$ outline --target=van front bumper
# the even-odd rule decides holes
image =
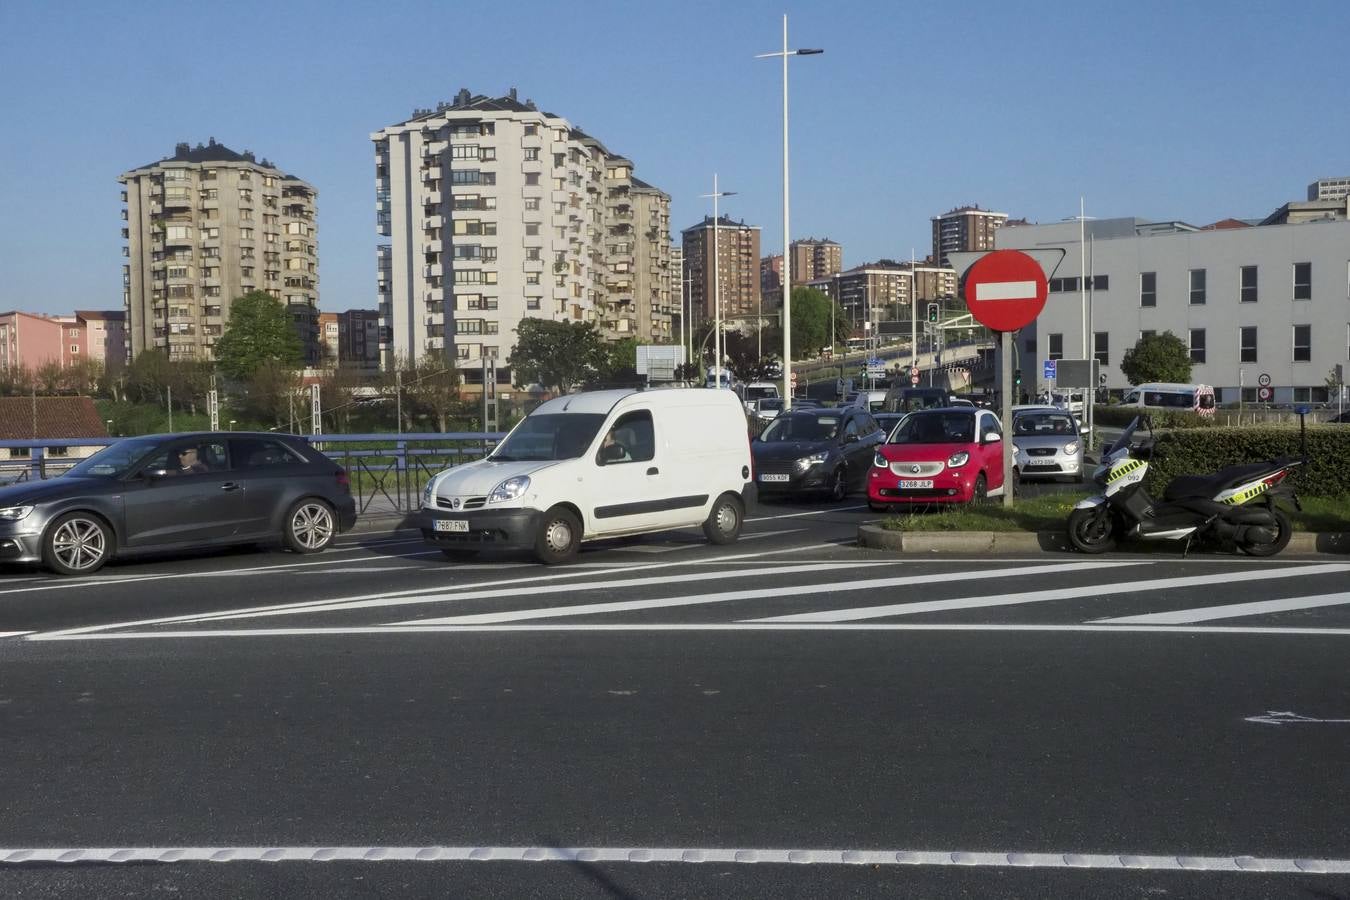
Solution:
[[[485,548],[526,549],[534,547],[541,511],[529,508],[510,509],[476,510],[456,513],[448,511],[423,509],[418,515],[418,525],[427,543],[447,548]],[[467,522],[467,530],[455,531],[437,531],[436,521]]]

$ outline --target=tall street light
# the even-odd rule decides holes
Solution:
[[[733,196],[736,192],[719,191],[718,177],[715,172],[713,190],[711,194],[699,195],[703,198],[711,198],[713,202],[713,214],[712,244],[714,283],[713,287],[715,315],[714,368],[716,383],[720,389],[722,377],[722,334],[720,287],[720,272],[719,209],[718,202],[721,197]]]
[[[810,49],[804,48],[789,50],[788,39],[787,14],[782,16],[782,50],[776,52],[757,54],[756,59],[782,57],[783,115],[783,296],[782,313],[783,335],[783,354],[784,410],[790,410],[792,398],[791,383],[790,320],[791,306],[791,250],[789,210],[789,190],[790,186],[789,167],[788,59],[792,56],[817,55],[823,53],[823,49]]]

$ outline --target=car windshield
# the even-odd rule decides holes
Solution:
[[[117,478],[128,474],[149,454],[164,443],[162,439],[140,439],[123,439],[75,465],[64,474],[68,476]]]
[[[1016,415],[1014,419],[1014,434],[1021,436],[1041,436],[1074,435],[1075,431],[1074,423],[1070,416],[1061,413],[1039,412],[1029,412]]]
[[[605,414],[567,413],[530,415],[518,425],[488,458],[497,461],[554,461],[577,458],[585,454],[606,418]]]
[[[783,402],[781,398],[766,398],[758,401],[758,409],[761,411],[768,411],[781,410],[783,406]]]
[[[760,439],[765,442],[819,442],[833,439],[837,435],[840,424],[840,417],[835,415],[823,415],[807,413],[794,413],[776,418],[765,431]]]
[[[777,389],[772,386],[748,386],[745,390],[745,400],[756,400],[764,398],[768,398],[777,397]]]
[[[973,442],[975,429],[975,415],[956,412],[922,412],[908,415],[897,427],[888,442],[896,444],[922,444],[967,443]]]

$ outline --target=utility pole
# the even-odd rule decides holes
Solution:
[[[173,413],[172,386],[167,384],[167,401],[168,423],[169,434],[174,432],[173,421]]]

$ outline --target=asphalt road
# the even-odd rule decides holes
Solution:
[[[363,535],[320,557],[238,552],[114,565],[95,578],[64,581],[12,570],[0,585],[0,891],[5,897],[200,896],[748,897],[1350,897],[1345,761],[1350,748],[1349,561],[1177,554],[901,559],[851,545],[858,521],[870,517],[856,497],[836,507],[787,503],[756,507],[742,543],[714,549],[693,532],[589,546],[577,566],[548,569],[511,557],[455,566],[407,535]]]

